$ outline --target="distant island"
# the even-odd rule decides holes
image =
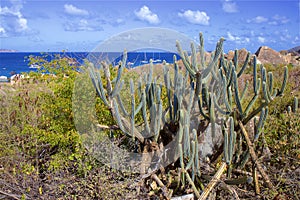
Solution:
[[[17,50],[5,49],[0,49],[0,53],[13,52],[17,52]]]

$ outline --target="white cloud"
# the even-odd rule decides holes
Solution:
[[[235,2],[233,2],[229,0],[225,0],[222,5],[222,8],[224,12],[229,13],[234,13],[238,12],[238,8]]]
[[[68,14],[73,15],[77,15],[84,16],[89,15],[89,12],[83,9],[80,9],[71,4],[65,4],[64,7],[65,12]]]
[[[103,31],[103,29],[102,27],[97,25],[98,24],[90,24],[87,20],[83,19],[82,19],[78,21],[66,22],[64,25],[65,32],[66,31],[74,32],[83,31]]]
[[[260,37],[259,35],[258,40],[260,43],[265,43],[266,39],[264,37]]]
[[[0,37],[15,36],[23,35],[28,34],[30,30],[27,23],[27,19],[25,18],[21,12],[22,6],[21,2],[17,1],[11,1],[12,4],[11,7],[0,7],[0,25],[1,23],[0,32]]]
[[[148,7],[144,5],[144,6],[140,8],[140,10],[135,12],[135,14],[140,20],[145,21],[146,21],[151,24],[156,24],[160,23],[160,21],[158,15],[152,12]]]
[[[205,12],[201,11],[197,11],[199,10],[195,11],[187,10],[182,13],[178,13],[178,16],[183,18],[187,20],[189,22],[193,24],[208,25],[209,25],[209,20],[210,18]]]
[[[296,36],[292,42],[292,44],[296,44],[295,45],[297,44],[297,46],[300,42],[300,40],[298,36]],[[299,4],[300,6],[300,3]]]
[[[235,41],[240,40],[240,38],[232,35],[230,32],[227,32],[227,39],[230,41]]]
[[[257,17],[247,20],[248,23],[261,23],[269,21],[267,20],[269,19],[262,16],[257,16]]]
[[[278,15],[276,15],[272,17],[272,21],[268,23],[271,25],[279,25],[288,23],[290,21],[287,17]]]
[[[5,30],[3,27],[0,27],[0,37],[7,37],[6,31]]]
[[[228,31],[227,34],[227,38],[225,38],[229,41],[235,42],[237,44],[248,44],[250,42],[250,38],[245,36],[239,36],[241,37],[233,35],[232,33]]]

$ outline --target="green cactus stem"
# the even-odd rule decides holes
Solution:
[[[234,98],[237,105],[238,110],[240,115],[242,115],[243,112],[242,107],[240,100],[238,88],[237,77],[237,75],[235,71],[233,74],[234,93]]]
[[[253,61],[253,85],[254,93],[256,94],[258,93],[258,89],[257,84],[258,84],[257,77],[257,61],[256,56],[254,56]]]
[[[204,42],[203,35],[200,31],[199,35],[200,47],[199,45],[200,57],[200,66],[199,70],[202,70],[205,66],[205,57],[204,46]]]
[[[184,54],[184,51],[183,51],[181,46],[179,42],[180,41],[176,41],[176,44],[177,50],[184,64],[184,65],[188,71],[190,75],[194,78],[195,78],[195,75],[196,73],[189,63]]]
[[[248,65],[248,63],[250,59],[250,52],[248,52],[246,58],[242,67],[238,73],[237,76],[239,78],[241,76]]]
[[[241,94],[240,101],[242,102],[245,96],[245,95],[247,92],[249,84],[249,83],[248,79],[245,84],[244,88]]]
[[[235,48],[233,60],[235,69],[236,71],[238,67],[238,50],[236,49]]]
[[[281,88],[278,93],[277,95],[282,96],[285,89],[288,77],[288,68],[286,65],[284,68],[284,73],[283,82]]]
[[[297,112],[299,103],[298,102],[298,98],[296,97],[294,97],[293,106],[293,112],[296,113]]]
[[[199,71],[197,64],[197,57],[196,50],[195,46],[193,42],[191,42],[191,64],[193,69],[197,72]]]

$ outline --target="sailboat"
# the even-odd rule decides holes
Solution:
[[[152,62],[157,63],[158,63],[162,62],[160,58],[160,53],[157,54],[159,54],[159,58],[158,59],[154,59],[154,51],[153,53],[153,57],[154,61]]]
[[[146,57],[146,52],[144,52],[144,60],[143,60],[140,62],[144,64],[148,63],[147,56]]]

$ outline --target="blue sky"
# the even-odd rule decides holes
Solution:
[[[0,0],[0,49],[14,49],[20,51],[60,51],[64,50],[71,51],[91,51],[100,43],[115,35],[129,30],[148,27],[159,27],[175,30],[197,41],[199,32],[203,32],[205,40],[205,50],[213,50],[220,36],[226,39],[224,46],[225,51],[243,48],[247,49],[253,53],[257,50],[259,46],[265,45],[277,50],[288,49],[300,45],[300,0],[275,0],[257,1],[233,0],[191,1],[187,0],[177,1],[166,0],[134,1],[83,0],[79,1],[48,0]]]

